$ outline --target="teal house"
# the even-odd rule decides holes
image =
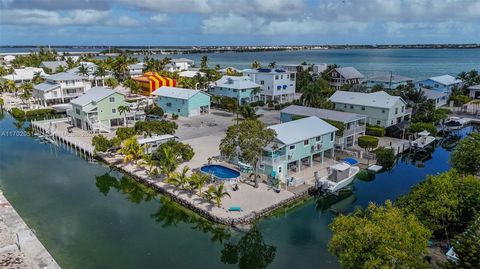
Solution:
[[[174,114],[185,117],[196,116],[210,113],[210,105],[211,99],[210,95],[202,91],[189,89],[172,87],[162,86],[152,93],[152,95],[157,97],[157,101],[159,106],[163,109],[165,113],[170,114]]]
[[[315,116],[304,118],[275,125],[268,127],[276,132],[276,139],[266,147],[264,148],[258,169],[264,174],[269,177],[274,177],[290,185],[292,178],[299,174],[302,170],[306,170],[324,162],[324,158],[328,157],[332,158],[334,155],[335,133],[338,129],[319,118]]]
[[[252,81],[250,77],[246,76],[224,76],[216,82],[215,81],[213,86],[210,86],[209,93],[216,96],[224,96],[237,99],[240,105],[254,101],[256,101],[257,96],[254,96],[257,89],[257,93],[262,86]]]

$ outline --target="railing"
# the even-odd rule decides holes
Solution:
[[[343,135],[343,137],[352,135],[356,133],[363,132],[365,132],[365,126],[359,126],[346,130],[344,130]]]
[[[264,156],[261,157],[261,162],[265,164],[278,164],[284,162],[286,158],[285,159],[285,155],[281,155],[283,156],[272,157]]]

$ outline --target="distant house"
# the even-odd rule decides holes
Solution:
[[[342,149],[356,145],[358,137],[365,134],[367,116],[353,113],[329,110],[295,105],[291,105],[281,110],[280,117],[282,123],[288,122],[294,120],[299,117],[306,117],[315,116],[321,119],[333,121],[343,124],[344,129],[341,135],[337,134],[335,142],[335,145]]]
[[[194,66],[194,61],[186,58],[180,58],[176,59],[171,59],[169,64],[165,65],[164,70],[167,71],[171,72],[188,70],[190,68]]]
[[[198,75],[201,75],[199,76],[204,77],[205,75],[205,73],[199,71],[189,70],[185,70],[187,71],[183,71],[179,72],[178,76],[181,77],[193,78],[194,77]]]
[[[60,67],[63,68],[67,68],[68,66],[69,65],[65,62],[67,61],[43,61],[42,63],[41,61],[40,67],[46,69],[47,73],[56,73],[58,68]]]
[[[212,95],[221,96],[225,96],[237,99],[239,104],[249,103],[259,98],[252,94],[255,93],[255,89],[258,89],[262,86],[252,81],[250,77],[246,76],[239,76],[241,77],[233,76],[223,76],[222,78],[213,83],[209,90]]]
[[[277,132],[275,140],[265,147],[263,151],[258,169],[264,174],[268,176],[273,176],[284,182],[296,173],[298,173],[307,168],[315,165],[315,163],[322,163],[325,157],[333,157],[334,153],[334,145],[336,128],[315,116],[310,117],[271,126],[267,127]]]
[[[176,87],[177,85],[177,81],[173,79],[166,77],[161,76],[157,73],[151,72],[147,72],[140,76],[131,78],[138,83],[140,87],[141,93],[142,94],[146,96],[150,96],[152,93],[154,91],[160,87],[165,86]]]
[[[42,76],[46,75],[46,74],[42,68],[29,67],[25,67],[25,68],[18,69],[14,69],[13,73],[2,77],[3,80],[9,80],[14,81],[16,85],[19,85],[23,83],[32,82],[33,79],[36,73],[38,73]]]
[[[261,68],[259,69],[248,69],[242,70],[243,74],[251,78],[253,82],[258,83],[261,87],[261,91],[259,95],[259,100],[266,102],[271,101],[275,101],[281,103],[289,102],[294,100],[295,96],[296,84],[296,74],[297,73],[280,69]]]
[[[66,72],[70,73],[74,73],[83,77],[90,82],[92,87],[98,87],[105,86],[105,80],[109,78],[114,77],[113,76],[112,72],[108,71],[107,71],[105,76],[98,76],[95,74],[97,70],[98,66],[95,64],[91,62],[80,62],[78,67],[73,68],[66,71]],[[82,66],[86,71],[86,74],[82,74],[81,69]]]
[[[143,74],[144,65],[145,64],[141,62],[139,63],[132,64],[128,66],[128,72],[131,77],[140,76]]]
[[[143,149],[145,154],[150,154],[156,151],[157,148],[161,145],[169,141],[174,140],[178,137],[168,134],[164,134],[166,135],[158,135],[150,137],[138,138],[137,137],[137,142],[138,142],[140,146],[147,146]]]
[[[45,82],[35,85],[32,92],[32,97],[35,102],[44,106],[67,103],[81,95],[83,95],[86,91],[90,89],[90,82],[87,81],[82,77],[73,73],[61,72],[53,75],[45,76]]]
[[[312,75],[316,76],[318,75],[327,69],[327,64],[322,63],[320,64],[284,64],[280,66],[280,68],[290,72],[307,71],[311,70],[310,71]]]
[[[450,95],[453,88],[455,87],[459,87],[462,85],[462,81],[450,75],[441,75],[443,76],[439,76],[433,77],[423,80],[416,82],[415,85],[416,89],[420,90],[422,88],[428,88],[445,93],[448,95]]]
[[[350,92],[344,91],[337,91],[330,97],[330,101],[334,103],[335,110],[365,115],[367,116],[367,123],[384,127],[388,127],[410,119],[411,111],[406,107],[406,103],[400,96],[392,96],[383,91],[371,93]]]
[[[152,93],[152,95],[157,97],[157,101],[159,106],[163,109],[165,113],[179,115],[185,117],[195,116],[203,114],[210,114],[210,104],[211,100],[210,95],[202,91],[182,88],[170,87],[162,86]]]
[[[67,114],[71,119],[71,124],[84,130],[93,131],[101,131],[110,132],[112,127],[123,125],[124,119],[124,115],[119,114],[118,107],[128,105],[125,101],[125,95],[108,88],[99,87],[95,87],[86,92],[84,95],[70,101],[72,108],[71,110],[67,110]]]
[[[322,64],[314,64],[312,68],[313,68],[312,70],[314,75],[317,76],[321,74],[322,73],[327,70],[328,65],[324,63],[320,63]]]
[[[434,103],[436,108],[438,108],[447,104],[448,96],[447,94],[442,92],[424,88],[421,89],[421,90],[424,94],[428,100],[430,100]]]
[[[387,75],[383,75],[371,77],[366,80],[366,86],[371,89],[372,87],[376,85],[380,85],[385,89],[394,89],[402,85],[406,85],[410,83],[413,83],[413,79],[408,77],[393,74],[389,74]]]
[[[353,85],[360,84],[365,77],[365,76],[358,71],[358,70],[353,67],[340,67],[333,69],[330,73],[331,78],[330,83],[330,85],[334,88],[338,90],[339,89],[343,86],[346,85]]]
[[[469,96],[474,99],[480,99],[480,84],[476,85],[474,85],[467,88],[469,91]]]

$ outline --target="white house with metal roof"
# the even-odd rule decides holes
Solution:
[[[195,70],[186,70],[178,73],[178,76],[181,77],[194,78],[195,76],[199,76],[204,77],[206,73]]]
[[[394,89],[402,85],[406,85],[410,83],[413,83],[414,79],[412,78],[394,74],[388,74],[384,75],[381,75],[370,77],[366,80],[366,85],[369,89],[376,85],[380,85],[385,89]]]
[[[46,74],[42,68],[30,67],[24,67],[26,68],[14,69],[14,70],[12,74],[6,75],[1,78],[4,80],[10,80],[14,81],[16,85],[18,85],[29,82],[33,82],[32,81],[36,73],[40,74],[42,76],[46,75]]]
[[[123,94],[108,88],[100,87],[94,87],[81,96],[70,101],[72,108],[71,110],[67,110],[67,114],[71,119],[71,124],[76,127],[86,130],[93,131],[101,131],[110,132],[113,126],[119,126],[123,124],[125,115],[120,115],[118,107],[128,105]]]
[[[317,117],[313,116],[271,126],[267,127],[276,132],[276,137],[274,141],[264,148],[258,167],[265,175],[276,178],[283,182],[291,182],[291,177],[302,170],[324,162],[325,157],[334,157],[334,149],[335,133],[338,129]]]
[[[281,110],[280,115],[281,122],[283,123],[299,119],[299,118],[306,117],[315,116],[332,124],[333,121],[343,125],[343,130],[337,131],[336,136],[335,145],[342,149],[356,145],[359,136],[365,135],[367,116],[359,114],[323,109],[301,106],[295,105],[291,105]]]
[[[237,100],[240,105],[254,101],[258,100],[258,94],[262,85],[253,82],[251,78],[247,76],[223,76],[222,78],[216,81],[211,85],[209,89],[209,93],[216,96],[224,96],[237,99]]]
[[[296,74],[297,73],[280,69],[261,68],[259,69],[248,69],[242,70],[243,74],[251,78],[253,82],[260,85],[261,91],[259,94],[259,100],[266,102],[271,101],[276,101],[280,103],[288,102],[293,101],[295,97],[296,83]]]
[[[143,74],[144,64],[143,62],[139,62],[141,63],[137,63],[128,65],[128,72],[131,77],[140,76]]]
[[[40,67],[46,69],[47,73],[56,73],[58,68],[67,68],[68,66],[67,62],[65,61],[42,61],[40,65]]]
[[[163,109],[165,113],[174,114],[185,117],[195,116],[210,113],[210,107],[211,99],[210,95],[202,91],[198,90],[189,89],[173,87],[162,86],[153,92],[152,95],[157,97],[157,102],[159,106]]]
[[[450,95],[453,88],[456,87],[460,87],[462,84],[462,80],[456,78],[456,77],[449,75],[441,75],[443,76],[439,76],[431,77],[427,79],[419,81],[415,83],[415,87],[419,90],[422,88],[427,88],[445,93],[448,95]]]
[[[96,73],[98,66],[95,64],[91,62],[80,62],[78,67],[73,68],[66,71],[66,72],[70,73],[74,73],[83,77],[90,82],[92,87],[98,87],[105,86],[105,80],[109,78],[114,77],[113,76],[112,72],[108,71],[107,70],[106,75],[102,76],[97,76]],[[83,73],[82,74],[82,70],[84,70],[87,72]]]
[[[473,99],[480,99],[480,84],[476,85],[474,85],[467,88],[469,92],[469,96]]]
[[[178,58],[176,59],[171,59],[169,63],[165,65],[164,70],[167,71],[171,72],[188,70],[190,68],[194,66],[194,61],[190,59],[184,58]]]
[[[339,89],[343,86],[346,85],[354,85],[362,83],[362,82],[365,77],[365,76],[358,71],[358,70],[353,67],[339,67],[330,71],[330,78],[331,76],[330,82],[329,82],[332,87],[338,90]]]
[[[447,94],[442,92],[424,88],[421,89],[427,99],[432,101],[435,105],[435,108],[438,108],[447,104],[448,96]]]
[[[35,85],[32,92],[32,97],[35,102],[41,105],[46,106],[67,103],[71,100],[83,94],[90,89],[90,82],[87,81],[82,77],[73,73],[62,72],[56,74],[45,76],[45,82]]]
[[[371,93],[352,92],[342,91],[336,91],[329,99],[334,105],[335,110],[340,111],[365,115],[367,116],[367,123],[373,125],[378,125],[384,127],[389,127],[410,119],[411,110],[407,109],[407,104],[400,96],[392,96],[383,91]]]

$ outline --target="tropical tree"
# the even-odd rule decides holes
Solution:
[[[188,184],[189,180],[188,174],[189,170],[189,166],[185,166],[182,170],[181,172],[175,171],[168,173],[168,177],[165,180],[165,182],[174,186],[182,188],[182,189]]]
[[[227,130],[226,135],[221,141],[219,148],[222,155],[231,159],[238,158],[255,167],[255,179],[254,177],[255,187],[258,187],[258,179],[256,175],[256,171],[257,165],[264,148],[275,139],[276,135],[275,131],[271,129],[268,129],[264,123],[258,120],[244,120],[236,126],[229,126]]]
[[[205,55],[201,57],[200,68],[201,70],[205,70],[208,69],[208,56]]]
[[[160,167],[162,168],[162,172],[165,174],[169,174],[176,170],[178,166],[178,153],[174,152],[171,148],[167,147],[163,147],[162,150],[162,158],[158,159]]]
[[[119,151],[119,153],[123,154],[124,156],[124,163],[128,163],[133,161],[136,165],[141,158],[142,158],[144,150],[144,146],[141,146],[138,142],[135,136],[130,138],[125,140],[122,144],[123,144]]]
[[[24,104],[29,100],[32,96],[33,85],[30,83],[25,83],[21,85],[20,88],[22,92],[20,96],[20,98]]]
[[[358,146],[365,149],[367,153],[368,154],[371,150],[375,149],[378,145],[379,140],[377,137],[366,135],[358,137]],[[367,163],[369,159],[369,157],[368,156],[367,159]]]
[[[260,115],[256,114],[256,112],[254,108],[249,105],[242,105],[239,109],[239,116],[242,118],[239,120],[254,120],[259,118],[263,115]]]
[[[276,68],[277,65],[275,61],[271,62],[268,64],[269,69],[270,68]]]
[[[39,84],[43,82],[44,80],[45,79],[41,76],[41,72],[35,72],[33,77],[32,79],[32,83],[35,84]]]
[[[144,154],[142,157],[142,163],[148,167],[148,173],[152,175],[154,175],[158,174],[158,170],[155,168],[158,164],[158,161],[154,159],[153,159],[151,154]]]
[[[374,204],[369,204],[368,208],[364,210],[357,210],[349,216],[341,215],[335,218],[329,226],[333,232],[333,236],[328,246],[330,252],[337,256],[342,267],[346,269],[397,268],[430,268],[424,257],[427,253],[428,241],[431,235],[430,231],[422,225],[414,215],[410,214],[406,214],[398,208],[394,207],[390,201],[386,201],[385,206],[378,206]]]
[[[114,62],[113,65],[113,72],[116,78],[120,81],[124,81],[128,76],[129,69],[128,68],[129,63],[125,55],[121,55],[117,57],[116,57]]]
[[[17,96],[17,94],[18,88],[13,80],[8,80],[6,81],[4,86],[6,91],[8,92],[15,93],[15,96]]]
[[[107,75],[107,71],[103,65],[98,65],[96,69],[93,74],[95,81],[97,77],[103,78],[104,77]],[[103,81],[102,84],[103,86]],[[99,86],[98,84],[97,86]]]
[[[469,136],[461,141],[451,156],[450,162],[455,169],[459,172],[465,174],[469,174],[476,175],[480,174],[480,133],[471,133]]]
[[[471,269],[480,268],[480,213],[474,222],[460,235],[455,239],[453,245],[453,249],[457,257],[458,261],[451,261],[449,260],[445,267],[449,269],[455,269],[459,268],[466,269]]]
[[[0,110],[3,110],[3,105],[4,107],[5,102],[3,98],[0,98]]]
[[[134,94],[138,94],[140,91],[140,86],[137,81],[134,80],[130,78],[129,78],[125,80],[123,84],[126,88],[130,90],[130,93]]]
[[[117,87],[119,84],[118,80],[112,77],[105,79],[105,84],[109,87],[113,89]]]
[[[217,185],[213,192],[212,193],[213,197],[215,200],[217,207],[220,207],[221,205],[221,200],[226,196],[230,197],[230,195],[226,190],[224,186],[224,183],[220,183],[222,184]]]
[[[129,111],[130,113],[130,107],[127,105],[122,105],[118,107],[118,111],[120,115],[124,114],[124,122],[123,126],[126,127],[127,125],[127,118],[126,116]]]
[[[86,65],[82,64],[78,67],[78,73],[84,76],[88,76],[89,74],[88,67],[87,69]]]
[[[255,60],[255,61],[252,62],[251,66],[254,70],[255,69],[261,68],[261,63]]]
[[[198,172],[194,172],[190,177],[191,183],[197,191],[197,195],[200,196],[204,195],[203,194],[203,188],[208,180],[209,180],[209,176],[206,174]]]

